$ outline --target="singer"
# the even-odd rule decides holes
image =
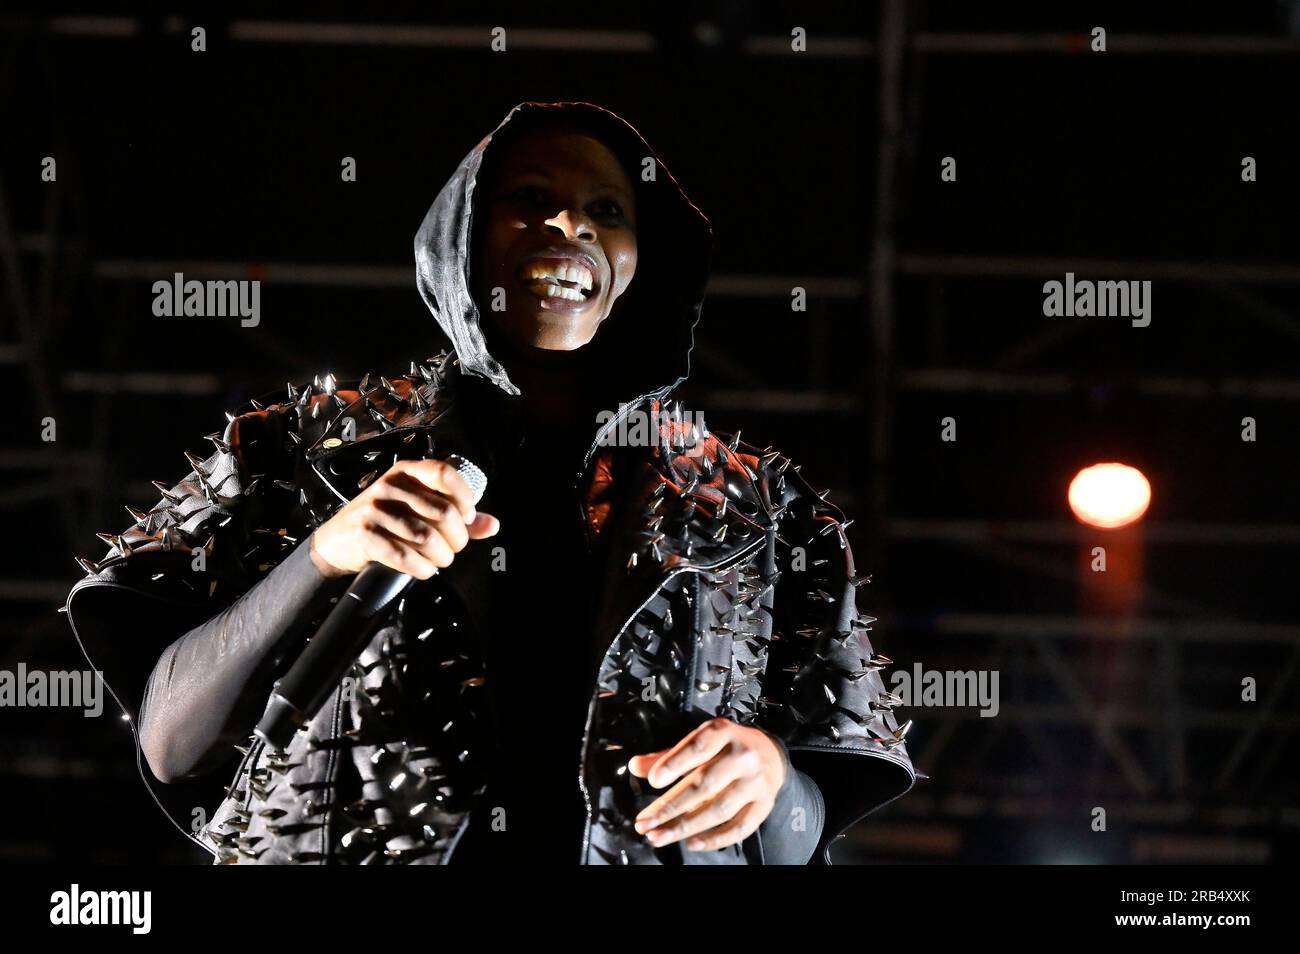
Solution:
[[[100,535],[109,550],[72,589],[65,608],[77,639],[130,721],[148,790],[182,831],[223,864],[826,864],[832,842],[862,818],[910,789],[916,777],[882,672],[891,661],[873,650],[854,595],[867,578],[854,565],[843,516],[782,452],[709,429],[671,396],[685,378],[709,269],[712,227],[640,134],[617,115],[589,103],[521,103],[468,153],[434,200],[414,240],[418,289],[452,348],[398,374],[339,381],[330,373],[230,413],[209,457],[186,453],[191,470],[179,483],[156,482],[162,498],[122,533]],[[270,694],[359,571],[373,563],[412,577],[346,675],[282,751],[250,734]],[[454,453],[482,468],[488,485],[478,504],[447,458]],[[658,430],[656,441],[620,441],[630,415],[646,415]]]

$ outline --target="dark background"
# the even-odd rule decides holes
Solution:
[[[1300,431],[1297,81],[1300,77],[1300,3],[1245,0],[1228,4],[938,3],[857,3],[624,5],[313,4],[309,15],[268,13],[264,4],[179,5],[112,14],[56,5],[0,17],[0,279],[0,356],[8,381],[0,455],[4,533],[0,668],[83,669],[60,605],[79,573],[72,557],[103,554],[93,534],[125,527],[124,503],[145,508],[158,498],[148,480],[178,480],[228,408],[329,369],[342,378],[400,369],[442,346],[415,289],[411,242],[426,207],[464,154],[520,100],[593,100],[639,127],[716,228],[715,270],[685,398],[714,426],[787,451],[849,514],[877,646],[906,668],[1000,670],[1001,715],[915,707],[908,749],[929,779],[838,846],[841,862],[1280,862],[1297,858],[1297,554],[1300,507],[1293,464]],[[127,725],[109,707],[98,721],[69,710],[0,710],[0,861],[203,861],[170,828],[139,785]],[[1113,534],[1081,528],[1065,506],[1065,487],[1079,466],[1114,458],[1142,468],[1154,486],[1153,506],[1137,529]],[[153,317],[151,284],[176,270],[191,278],[262,278],[262,323]],[[1043,317],[1042,282],[1065,275],[1153,281],[1153,323]],[[1108,547],[1111,572],[1087,572],[1094,545]],[[807,29],[809,53],[790,53],[791,27]],[[57,157],[58,183],[40,182],[41,157]],[[790,288],[808,289],[808,312],[791,314]],[[491,27],[506,27],[509,52],[489,51]],[[1091,27],[1107,28],[1108,52],[1088,50]],[[957,158],[958,182],[939,181],[941,157]],[[358,182],[340,182],[341,157],[357,158]],[[207,28],[207,53],[189,51],[193,25]],[[1256,157],[1259,182],[1241,182],[1241,157]],[[1259,702],[1240,701],[1244,676],[1259,680]],[[1107,808],[1108,832],[1090,831],[1092,807]],[[940,442],[940,419],[957,419],[958,441]],[[44,416],[58,420],[58,442],[40,442]],[[1240,440],[1244,416],[1258,421],[1258,441]]]

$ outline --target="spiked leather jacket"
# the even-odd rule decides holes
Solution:
[[[604,569],[594,617],[594,676],[576,773],[588,814],[578,858],[584,864],[745,864],[763,861],[762,836],[708,853],[653,848],[631,827],[634,816],[660,794],[624,770],[629,755],[671,747],[698,724],[719,716],[766,730],[783,743],[791,765],[815,781],[824,801],[825,823],[813,862],[829,862],[829,844],[858,820],[909,790],[916,778],[881,672],[891,661],[874,651],[854,595],[865,579],[854,566],[842,512],[812,487],[786,455],[702,426],[669,396],[682,379],[706,272],[703,261],[696,281],[685,282],[682,326],[656,336],[665,358],[638,351],[647,386],[599,428],[576,479],[587,545]],[[469,192],[489,136],[470,154],[434,204],[417,240],[417,272],[424,297],[456,348],[395,375],[340,384],[331,374],[230,416],[209,457],[188,455],[192,469],[122,533],[101,535],[110,549],[72,589],[66,607],[75,635],[135,729],[146,679],[165,645],[242,596],[292,555],[311,532],[397,460],[461,453],[487,470],[489,481],[518,442],[521,395],[489,354],[467,282]],[[320,712],[281,753],[253,740],[240,750],[233,781],[210,820],[194,824],[195,806],[212,804],[211,781],[160,785],[142,764],[146,784],[177,824],[222,863],[447,863],[475,810],[491,745],[490,672],[479,625],[492,554],[472,545],[444,572],[416,584],[391,608],[369,646]],[[630,144],[630,155],[653,154],[635,131],[595,106],[561,104]],[[661,180],[698,236],[707,226],[664,168]],[[648,443],[615,439],[633,414],[654,422]],[[295,640],[277,650],[275,668],[282,673],[302,644]],[[556,108],[524,103],[510,118]],[[617,338],[593,343],[619,354]]]

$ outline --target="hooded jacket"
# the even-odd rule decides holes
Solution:
[[[283,674],[339,593],[338,585],[303,586],[310,533],[397,460],[461,453],[486,470],[490,488],[520,445],[523,395],[493,355],[472,286],[474,191],[483,164],[507,138],[559,116],[589,128],[622,159],[638,190],[638,269],[617,320],[606,321],[590,344],[612,403],[575,475],[585,540],[603,569],[593,620],[594,674],[576,773],[588,816],[577,860],[591,864],[744,864],[764,861],[761,832],[728,849],[699,853],[651,846],[631,827],[634,816],[660,794],[625,770],[629,755],[670,747],[700,723],[719,716],[765,730],[782,744],[788,767],[814,780],[825,815],[813,862],[829,864],[829,846],[845,829],[912,788],[915,773],[881,672],[891,661],[873,650],[855,592],[867,580],[854,565],[843,516],[786,455],[710,429],[670,397],[685,378],[709,269],[712,228],[639,133],[619,117],[590,103],[521,103],[462,160],[429,209],[415,240],[418,289],[453,349],[393,374],[340,382],[330,373],[229,414],[207,458],[186,452],[191,471],[175,485],[157,482],[162,498],[120,534],[100,534],[109,549],[72,588],[64,608],[81,647],[124,712],[146,786],[182,831],[224,863],[447,863],[471,818],[491,749],[490,657],[481,637],[492,551],[472,543],[447,570],[408,589],[325,706],[282,753],[253,739],[170,785],[155,779],[140,751],[138,721],[160,655],[193,628],[259,600],[293,606],[299,622],[284,627],[231,721],[247,737],[273,680]],[[222,767],[234,773],[223,797],[212,781]]]

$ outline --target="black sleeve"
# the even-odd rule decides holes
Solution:
[[[782,754],[785,766],[784,782],[771,811],[760,825],[759,834],[765,865],[804,865],[809,863],[821,839],[825,821],[825,812],[822,794],[811,777],[793,767],[785,744],[779,737],[763,730],[775,741]]]
[[[344,591],[351,577],[325,578],[310,559],[310,535],[267,575],[227,608],[183,635],[163,651],[146,684],[139,720],[141,746],[150,769],[160,781],[171,782],[199,775],[217,765],[224,750],[250,734],[268,698],[274,678],[283,658],[310,636],[308,624]]]

